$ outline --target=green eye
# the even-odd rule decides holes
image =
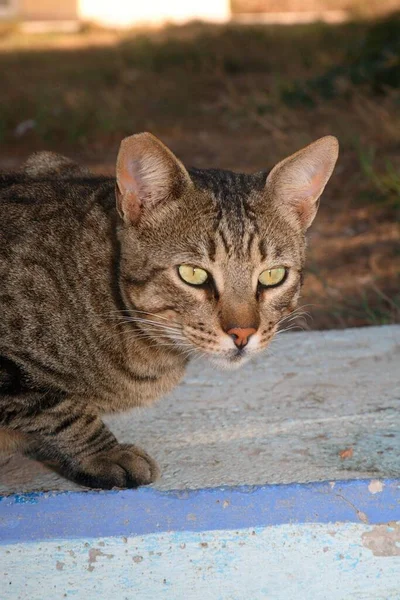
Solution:
[[[259,275],[258,280],[260,284],[266,287],[270,287],[275,286],[282,282],[286,274],[286,269],[283,267],[279,267],[277,268],[269,269],[264,271]]]
[[[208,273],[204,269],[197,267],[189,265],[180,265],[178,268],[179,275],[184,282],[193,285],[202,285],[207,281],[209,277]]]

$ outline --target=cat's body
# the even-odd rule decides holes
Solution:
[[[115,179],[92,176],[64,158],[46,153],[34,156],[20,173],[2,175],[0,181],[0,435],[10,448],[21,447],[27,454],[54,464],[62,473],[80,483],[95,487],[134,486],[154,481],[158,467],[148,455],[134,446],[120,445],[100,420],[101,415],[148,404],[171,390],[181,379],[189,356],[196,351],[209,353],[224,366],[235,366],[269,343],[282,317],[293,309],[299,294],[305,247],[304,231],[314,216],[306,206],[297,222],[292,210],[286,216],[272,201],[263,200],[266,174],[244,175],[214,171],[188,171],[155,139],[145,134],[128,138],[117,165],[117,206],[115,199]],[[262,264],[266,268],[285,264],[285,277],[277,285],[263,286],[256,281]],[[337,152],[331,138],[325,176],[312,194],[314,205],[332,171]],[[181,266],[196,265],[191,274],[206,274],[206,283],[190,282],[181,275]],[[279,189],[280,180],[271,179],[272,190]]]
[[[145,339],[133,335],[133,324],[123,321],[125,307],[119,288],[119,249],[114,190],[116,180],[93,177],[64,179],[62,185],[55,179],[30,179],[20,176],[4,188],[1,204],[0,237],[4,243],[5,255],[0,264],[2,307],[3,316],[0,322],[0,345],[3,359],[0,389],[3,394],[9,389],[12,394],[20,387],[32,393],[33,381],[23,385],[24,377],[37,380],[39,396],[46,390],[62,391],[66,394],[90,395],[103,413],[123,410],[148,403],[171,389],[182,376],[185,360],[160,347],[152,348]],[[17,364],[19,371],[14,377],[11,372]],[[9,373],[4,384],[4,372]],[[6,366],[7,358],[13,366]]]

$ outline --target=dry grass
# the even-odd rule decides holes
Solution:
[[[333,26],[319,24],[288,27],[214,27],[197,24],[150,33],[89,31],[78,35],[22,38],[9,29],[0,35],[0,69],[3,76],[0,91],[0,163],[7,168],[15,165],[31,151],[45,148],[61,151],[111,172],[120,138],[135,131],[149,130],[162,138],[189,165],[252,171],[268,168],[281,158],[318,137],[329,133],[339,136],[342,156],[324,198],[319,216],[311,232],[309,260],[303,300],[313,318],[307,326],[317,328],[400,322],[400,93],[397,87],[376,92],[367,80],[356,85],[345,69],[336,74],[337,65],[345,65],[363,47],[370,24],[360,22]]]

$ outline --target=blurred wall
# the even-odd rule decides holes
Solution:
[[[376,14],[390,12],[400,9],[400,0],[232,0],[232,10],[234,14],[241,13],[300,12],[312,11],[313,12],[322,12],[331,10],[341,10],[348,11],[352,13],[363,13]]]
[[[229,0],[147,0],[142,1],[132,0],[79,0],[79,15],[82,19],[96,22],[103,25],[120,27],[141,24],[158,24],[166,22],[180,23],[194,19],[199,19],[207,21],[222,22],[229,20],[231,13]]]
[[[19,0],[18,7],[18,16],[27,20],[44,20],[75,20],[78,16],[78,0]]]

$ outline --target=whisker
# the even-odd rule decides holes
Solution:
[[[178,325],[176,325],[170,324],[171,325],[166,325],[163,323],[159,323],[155,321],[148,319],[144,319],[132,317],[127,317],[126,322],[130,322],[142,324],[155,326],[166,330],[179,330],[182,328]]]
[[[144,311],[136,309],[131,309],[127,308],[125,309],[124,309],[113,311],[112,310],[110,314],[116,313],[124,317],[129,316],[131,316],[131,313],[147,314],[147,315],[156,317],[157,318],[169,321],[169,319],[168,318],[158,314],[147,311]],[[129,313],[128,315],[124,315],[121,313]]]
[[[278,335],[289,331],[296,330],[304,331],[304,328],[298,325],[293,325],[281,330],[278,330],[275,335],[277,336]]]
[[[177,325],[171,324],[171,323],[167,325],[163,323],[160,323],[151,319],[146,319],[139,317],[134,317],[129,316],[125,317],[124,322],[133,322],[142,323],[146,324],[146,323],[158,325],[158,326],[168,328],[166,327],[171,327],[175,328],[179,326]]]

